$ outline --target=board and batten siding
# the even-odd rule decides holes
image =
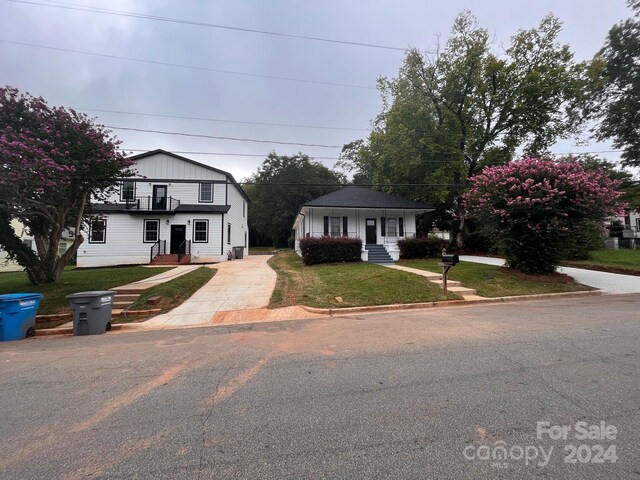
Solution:
[[[179,159],[161,153],[137,160],[134,167],[137,172],[136,177],[145,177],[149,179],[171,179],[175,181],[184,180],[194,180],[211,181],[215,180],[222,181],[226,181],[226,175],[222,173]]]
[[[89,232],[85,230],[83,234],[85,241],[80,245],[77,263],[79,267],[91,267],[145,264],[149,263],[152,243],[144,243],[144,219],[159,220],[159,235],[160,239],[167,241],[167,254],[170,246],[170,233],[171,225],[186,225],[186,239],[192,241],[191,246],[192,263],[200,263],[219,262],[227,259],[220,254],[222,214],[194,214],[158,215],[151,212],[147,215],[133,215],[121,214],[101,215],[106,221],[106,243],[90,243]],[[208,243],[193,243],[193,229],[195,220],[208,220],[209,224]]]

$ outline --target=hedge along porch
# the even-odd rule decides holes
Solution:
[[[433,210],[430,206],[363,187],[349,186],[310,201],[302,206],[295,220],[293,227],[295,238],[295,251],[300,254],[300,239],[304,238],[325,236],[357,238],[362,240],[363,246],[361,254],[363,261],[378,261],[387,256],[389,261],[395,261],[399,259],[398,241],[407,238],[413,238],[416,233],[416,215]]]

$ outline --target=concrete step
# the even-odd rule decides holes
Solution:
[[[145,287],[117,287],[110,290],[117,291],[116,295],[124,294],[127,295],[139,295],[150,287],[147,286]]]
[[[462,282],[450,280],[447,280],[447,283],[448,287],[460,287]],[[437,284],[442,287],[443,286],[443,282],[441,278],[437,278],[439,279],[435,279],[431,280],[432,282]]]
[[[456,293],[465,297],[468,295],[477,295],[477,290],[459,286],[451,287],[448,286],[448,291]]]
[[[137,300],[140,296],[140,294],[126,294],[120,293],[118,292],[115,297],[115,301],[128,301],[133,302]]]
[[[112,308],[119,309],[123,309],[128,307],[134,303],[133,301],[125,301],[117,302],[119,301],[114,301]]]

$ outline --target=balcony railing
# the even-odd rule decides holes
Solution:
[[[125,203],[125,209],[137,211],[174,211],[180,204],[180,200],[170,197],[164,197],[145,196],[141,197],[136,197],[131,199],[127,199]]]

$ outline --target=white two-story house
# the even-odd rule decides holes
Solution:
[[[163,150],[155,150],[132,157],[135,176],[121,180],[119,188],[106,202],[92,204],[92,217],[88,228],[83,233],[85,240],[78,250],[77,263],[79,267],[91,267],[156,263],[205,263],[226,261],[234,251],[234,247],[244,247],[244,255],[248,254],[248,197],[230,173]]]

